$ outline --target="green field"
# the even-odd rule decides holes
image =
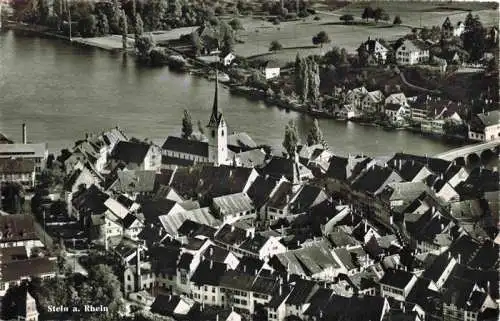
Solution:
[[[276,25],[266,21],[247,18],[242,21],[246,29],[238,34],[245,43],[235,45],[236,54],[247,57],[269,53],[268,49],[271,41],[278,40],[286,49],[268,56],[284,64],[294,60],[298,51],[302,55],[321,54],[333,46],[345,48],[352,53],[359,47],[360,43],[368,38],[383,38],[387,40],[394,40],[409,33],[412,27],[441,25],[448,15],[453,23],[464,20],[468,9],[473,10],[473,14],[479,15],[484,25],[489,26],[498,25],[499,17],[498,11],[495,9],[496,3],[476,3],[422,2],[394,1],[388,2],[381,1],[372,3],[362,2],[352,3],[338,10],[319,13],[321,20],[315,21],[312,16],[300,21],[286,22]],[[396,14],[400,15],[404,25],[394,27],[389,24],[385,24],[381,22],[377,25],[345,25],[339,24],[339,16],[348,13],[359,19],[363,10],[369,3],[374,9],[378,6],[384,9],[391,17],[391,21]],[[312,43],[312,36],[323,30],[327,32],[332,42],[322,49],[317,48],[295,49],[301,47],[310,47]]]

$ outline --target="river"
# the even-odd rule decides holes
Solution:
[[[21,123],[26,122],[28,129],[28,140],[32,142],[47,142],[51,152],[69,147],[88,132],[96,133],[118,125],[131,136],[151,139],[160,144],[167,136],[179,134],[184,109],[188,109],[195,121],[208,122],[213,99],[214,84],[204,79],[187,74],[174,73],[165,68],[148,68],[136,66],[132,59],[97,49],[74,46],[61,40],[48,39],[17,34],[12,31],[2,31],[0,35],[0,132],[17,141],[21,140]],[[383,155],[403,151],[409,153],[433,155],[455,147],[439,140],[435,140],[405,131],[386,131],[379,128],[324,119],[319,121],[325,137],[334,152],[341,155],[360,153],[371,155]],[[295,112],[289,112],[241,97],[231,95],[225,87],[219,90],[219,102],[230,130],[247,132],[256,142],[280,148],[285,126],[289,120],[295,120],[301,135],[305,138],[313,120],[309,117]]]

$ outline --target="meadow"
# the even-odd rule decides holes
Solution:
[[[326,5],[318,6],[320,20],[314,20],[313,16],[301,20],[285,22],[275,25],[267,21],[248,18],[242,19],[245,30],[239,32],[239,36],[245,43],[235,45],[236,54],[246,57],[265,55],[267,59],[272,59],[278,61],[283,65],[294,60],[298,51],[302,55],[322,54],[334,46],[346,49],[349,53],[354,53],[361,43],[369,38],[381,38],[391,41],[410,33],[412,27],[430,27],[442,24],[447,16],[454,24],[465,19],[468,9],[472,9],[474,15],[479,15],[484,25],[490,27],[498,24],[499,16],[496,3],[459,2],[461,3],[437,2],[380,1],[371,3],[365,2],[356,2],[334,11],[322,11]],[[397,13],[404,23],[400,27],[385,23],[362,25],[344,25],[340,23],[339,17],[344,14],[351,14],[359,19],[363,10],[368,5],[382,8],[391,16],[391,21]],[[312,47],[312,37],[321,31],[325,31],[329,36],[331,43],[325,45],[324,48]],[[269,53],[269,44],[275,40],[279,41],[285,49],[275,53]]]

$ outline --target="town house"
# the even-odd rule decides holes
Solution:
[[[477,141],[489,141],[493,140],[500,139],[500,113],[498,110],[486,112],[474,115],[470,123],[469,128],[468,136],[470,140]]]
[[[402,43],[396,50],[396,60],[399,65],[409,65],[422,64],[428,62],[429,58],[429,50],[427,45],[423,41],[419,40],[413,40],[405,39]]]
[[[33,160],[27,159],[6,159],[0,158],[0,182],[11,182],[20,184],[26,188],[30,189],[35,186],[35,164]]]

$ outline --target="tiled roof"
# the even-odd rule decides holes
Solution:
[[[391,175],[396,175],[396,177],[400,177],[393,170],[387,167],[373,166],[353,181],[352,187],[353,189],[370,193],[375,193],[378,189],[382,187],[383,185]]]
[[[188,154],[193,155],[204,157],[208,157],[208,142],[202,142],[193,140],[189,140],[173,136],[169,136],[163,144],[162,149],[165,150]]]
[[[178,230],[179,235],[191,237],[201,236],[205,236],[209,238],[213,237],[216,231],[216,229],[210,226],[202,224],[192,221],[188,219],[189,220],[185,220]]]
[[[291,199],[292,193],[292,184],[288,182],[284,181],[279,186],[275,192],[270,199],[267,205],[270,207],[275,208],[282,208],[286,206],[287,204],[287,200]]]
[[[122,161],[128,164],[130,163],[137,164],[142,164],[146,155],[148,152],[151,146],[145,143],[133,142],[123,141],[119,141],[115,146],[111,153],[110,158],[118,161]]]
[[[20,214],[14,214],[6,216],[0,216],[0,224],[1,242],[3,243],[19,241],[26,240],[38,240],[38,236],[35,230],[34,223],[34,217],[30,215]]]
[[[256,208],[260,208],[262,206],[268,201],[270,197],[272,192],[276,186],[278,182],[276,179],[268,177],[267,178],[263,176],[258,176],[249,188],[247,193],[254,203]]]
[[[238,213],[250,211],[256,209],[252,201],[249,196],[245,193],[235,193],[237,194],[232,194],[218,197],[213,199],[214,205],[221,211],[222,215],[230,215]]]
[[[166,316],[173,316],[175,310],[181,299],[178,295],[165,295],[162,294],[158,295],[153,303],[150,308],[151,312],[160,314]]]
[[[195,283],[197,285],[206,285],[217,286],[221,285],[221,280],[226,270],[226,264],[208,260],[204,260],[199,263],[191,278],[191,282]]]
[[[263,236],[259,234],[255,234],[252,238],[248,238],[238,247],[241,249],[252,253],[259,254],[259,252],[269,239],[269,238]]]
[[[20,280],[32,276],[41,276],[47,274],[52,274],[57,271],[56,262],[55,260],[51,260],[47,258],[35,258],[33,259],[14,261],[7,263],[2,264],[1,268],[2,276],[2,282],[8,282]]]
[[[17,143],[19,144],[0,144],[0,158],[8,158],[15,157],[21,155],[25,157],[32,158],[44,158],[47,152],[47,144],[43,143],[35,144],[23,144]]]
[[[181,269],[189,270],[189,268],[193,258],[193,255],[189,253],[183,253],[180,257],[178,263],[177,262],[177,267]]]
[[[268,175],[274,178],[279,179],[284,176],[288,181],[293,181],[296,175],[307,175],[310,170],[300,163],[296,164],[292,158],[288,158],[273,156],[269,162],[263,167],[258,171],[263,175]]]
[[[218,222],[213,216],[210,212],[210,210],[207,206],[206,208],[195,209],[190,211],[186,211],[175,213],[171,213],[167,215],[163,215],[159,216],[159,219],[166,232],[171,235],[176,235],[178,230],[186,220],[190,220],[204,225],[213,226],[218,224]]]
[[[81,213],[100,214],[104,213],[107,209],[104,203],[110,196],[101,191],[94,184],[87,189],[80,193],[75,196],[72,201],[74,207]]]
[[[159,217],[168,213],[169,213],[176,204],[176,202],[169,200],[165,199],[155,200],[156,201],[150,200],[144,201],[142,204],[142,208],[145,219],[147,223],[151,222],[152,223],[157,223]]]
[[[21,159],[6,159],[0,158],[0,174],[21,174],[30,173],[34,172],[35,168],[35,164],[33,160],[20,158]]]
[[[326,194],[324,193],[322,189],[316,186],[310,185],[303,185],[303,187],[299,190],[298,194],[294,197],[290,206],[293,213],[301,213],[305,211],[310,209],[314,205],[315,205],[317,201],[321,194],[324,194],[324,198],[323,200],[327,198]]]
[[[247,236],[247,232],[244,230],[233,225],[233,226],[228,224],[224,224],[216,233],[214,239],[219,242],[230,245],[238,245],[242,243],[246,240]]]
[[[240,133],[234,133],[228,136],[228,149],[232,146],[245,150],[249,148],[255,148],[258,146],[255,142],[247,133],[243,132],[238,132]]]
[[[387,270],[382,278],[379,282],[382,284],[388,285],[397,288],[402,289],[408,285],[408,284],[414,276],[414,275],[409,272],[408,272],[401,270],[395,270],[389,269],[391,270]]]
[[[269,278],[265,278],[258,276],[250,275],[231,270],[223,274],[220,280],[220,286],[226,288],[234,289],[238,290],[249,291],[262,294],[266,294],[270,295],[277,286],[279,286],[278,280]]]
[[[115,184],[113,184],[112,189],[119,192],[126,193],[138,193],[153,192],[155,185],[155,179],[156,173],[155,171],[137,170],[130,170],[126,171],[120,171],[116,174],[118,178]]]

